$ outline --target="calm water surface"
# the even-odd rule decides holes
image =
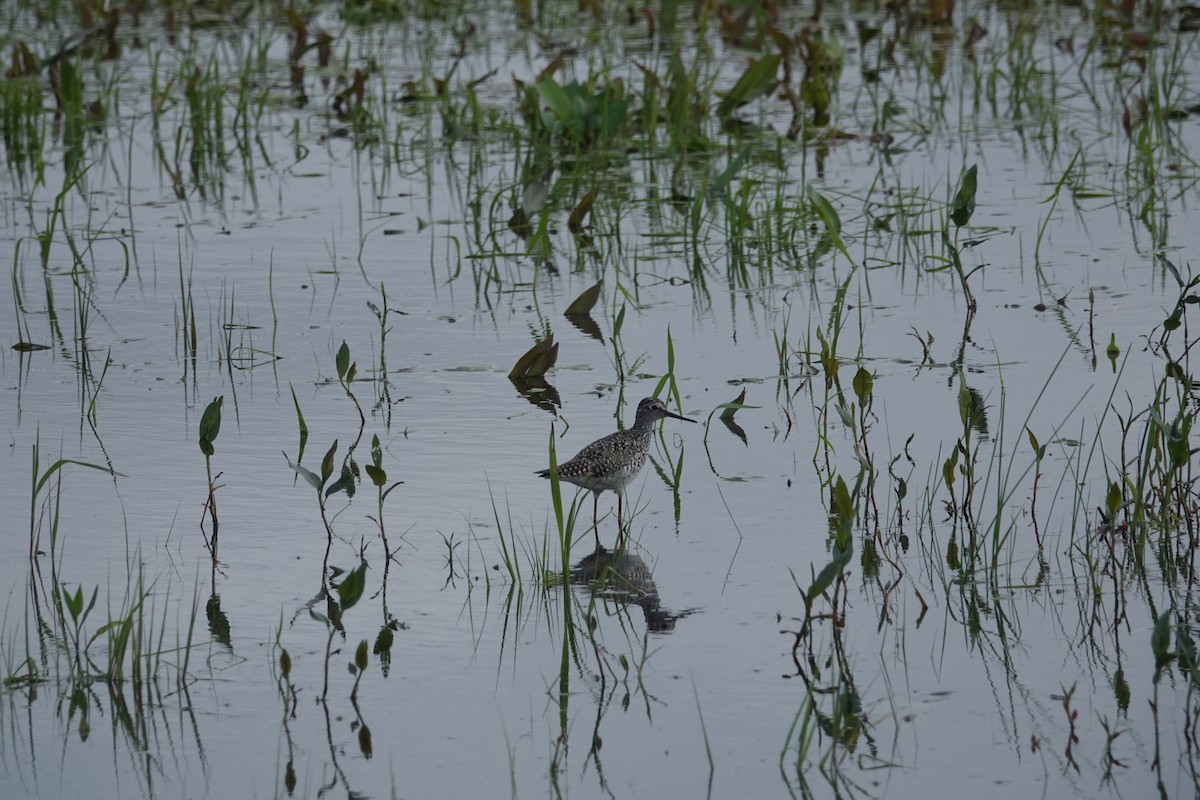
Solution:
[[[1160,80],[1179,110],[1195,104],[1194,34],[1164,25],[1152,49],[1123,49],[1109,40],[1148,29],[1149,19],[1110,29],[1069,6],[1023,15],[1003,4],[960,5],[949,27],[914,25],[889,60],[856,30],[894,31],[884,8],[840,4],[816,24],[843,59],[830,127],[856,137],[784,138],[793,113],[778,89],[740,109],[741,131],[705,122],[712,149],[672,160],[663,129],[601,165],[566,147],[544,155],[527,137],[513,78],[530,83],[562,52],[558,83],[619,76],[643,106],[645,69],[667,81],[671,39],[655,42],[639,14],[598,21],[550,3],[535,32],[519,26],[515,9],[467,6],[359,28],[318,10],[308,24],[335,36],[330,67],[305,56],[307,107],[289,89],[288,26],[256,8],[240,26],[174,28],[157,12],[121,31],[119,60],[80,50],[86,101],[105,99],[106,119],[79,150],[88,169],[49,216],[71,166],[44,72],[45,183],[11,159],[0,183],[2,235],[13,277],[0,288],[1,371],[9,458],[0,466],[6,605],[0,637],[0,795],[6,798],[462,796],[686,797],[1197,796],[1196,674],[1177,638],[1196,632],[1194,529],[1185,518],[1159,533],[1178,557],[1134,562],[1123,532],[1100,519],[1108,483],[1136,456],[1158,381],[1192,341],[1185,321],[1165,353],[1158,343],[1181,290],[1160,255],[1186,276],[1196,237],[1196,121],[1182,112],[1159,131],[1123,130],[1122,114]],[[672,367],[682,412],[704,424],[666,423],[628,497],[631,543],[604,584],[589,583],[591,495],[562,487],[580,515],[569,563],[563,564],[549,483],[539,478],[552,438],[559,460],[624,424]],[[188,152],[197,135],[183,86],[195,65],[220,73],[225,165],[196,173]],[[979,451],[972,519],[987,552],[966,564],[965,474],[948,491],[942,467],[964,434],[959,401],[968,387],[986,410],[969,440]],[[755,53],[691,19],[689,8],[677,34],[717,91],[730,91]],[[853,552],[836,587],[814,598],[807,629],[805,593],[831,558],[830,498],[839,475],[854,493]],[[309,432],[301,464],[314,472],[335,439],[337,472],[355,440],[356,494],[328,498],[329,539],[314,490],[287,465],[299,457],[298,403]],[[978,309],[972,313],[939,235],[963,169],[978,166],[977,209],[958,239]],[[553,160],[543,250],[506,224],[525,187]],[[206,549],[208,480],[197,440],[205,406],[224,397],[213,463],[219,518],[218,560]],[[549,330],[560,349],[545,392],[525,397],[506,376],[517,359]],[[141,673],[106,681],[116,625],[140,596]],[[373,59],[366,102],[375,125],[358,136],[332,112],[345,79]],[[4,11],[6,39],[51,54],[79,22],[39,27],[24,7]],[[91,661],[75,668],[72,623],[53,603],[59,586],[99,598],[80,628]],[[28,560],[34,447],[43,473],[60,457],[109,467],[119,476],[67,464],[32,501],[40,556]],[[364,593],[332,633],[326,593],[366,563]],[[376,435],[391,490],[383,509],[392,562],[379,539],[377,493],[364,470]],[[573,299],[602,278],[594,338],[562,316]],[[1151,631],[1169,609],[1177,658],[1157,674]],[[468,22],[474,26],[445,98],[405,98],[449,70]],[[830,201],[840,220],[843,254],[805,198],[806,185]],[[349,346],[365,423],[337,379],[336,352]],[[598,185],[587,241],[568,231],[570,211]],[[600,500],[604,546],[616,543],[615,497]],[[1195,397],[1171,382],[1169,412],[1187,420]],[[861,366],[875,377],[869,412],[850,383]],[[745,388],[739,436],[717,414]],[[778,25],[794,37],[807,20],[789,8]],[[836,342],[837,384],[817,335]],[[1188,454],[1179,491],[1195,507]],[[1038,471],[1026,427],[1047,447]],[[891,145],[871,139],[886,111]],[[244,97],[256,98],[252,125],[237,112]],[[1122,447],[1120,418],[1140,418]],[[347,669],[367,641],[366,670]],[[973,23],[988,36],[965,47]]]

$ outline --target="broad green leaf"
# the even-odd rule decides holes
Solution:
[[[618,136],[624,128],[628,116],[629,98],[611,98],[607,92],[599,96],[598,131],[601,140],[611,140]]]
[[[335,454],[337,449],[338,443],[336,438],[323,458],[321,466],[321,480],[322,484],[330,478],[333,474]]]
[[[841,566],[835,561],[831,561],[824,566],[807,592],[807,598],[810,603],[818,597],[830,587],[835,579],[841,573]]]
[[[336,588],[339,598],[342,612],[347,611],[355,605],[362,596],[365,588],[365,579],[366,563],[361,563],[358,567],[350,571]]]
[[[572,104],[566,91],[550,76],[536,84],[536,90],[551,111],[560,121],[564,122],[572,116]]]
[[[947,486],[951,487],[955,484],[956,470],[959,452],[957,447],[952,451],[952,455],[945,460],[943,464],[943,478]]]
[[[1168,432],[1167,443],[1167,450],[1171,460],[1172,467],[1177,469],[1186,465],[1191,456],[1189,441],[1191,418],[1187,417],[1171,427]]]
[[[750,64],[729,92],[725,94],[717,108],[717,116],[727,116],[741,106],[772,91],[776,83],[775,77],[782,58],[781,54],[773,53]]]
[[[353,496],[354,492],[355,481],[353,473],[347,468],[343,467],[342,471],[337,481],[329,485],[325,491],[325,496],[328,497],[340,491],[345,491],[348,495]]]
[[[377,487],[381,487],[385,485],[387,480],[387,474],[385,470],[372,464],[365,465],[365,470],[373,485]]]
[[[1106,497],[1105,509],[1109,521],[1115,520],[1116,516],[1122,505],[1122,492],[1120,483],[1116,481],[1110,481]]]
[[[336,355],[336,369],[339,380],[344,380],[350,365],[350,350],[344,339]]]
[[[959,187],[952,201],[950,218],[959,229],[968,223],[976,207],[977,167],[973,164],[964,174]]]
[[[850,495],[844,478],[839,476],[835,485],[833,495],[835,512],[839,520],[844,523],[850,523],[853,519],[853,507]]]
[[[865,405],[866,401],[870,398],[873,390],[874,375],[861,366],[854,376],[852,385],[860,403]]]
[[[1120,353],[1120,349],[1115,340],[1115,333],[1111,333],[1110,342],[1106,348],[1106,354],[1110,359],[1115,360]]]
[[[382,463],[382,453],[381,444],[378,435],[376,434],[372,436],[371,451],[372,463],[377,467],[381,467]]]
[[[83,606],[82,586],[78,587],[76,592],[73,596],[64,586],[60,588],[61,596],[72,619],[78,622]]]
[[[290,386],[299,427],[299,446],[298,459],[302,460],[309,432],[305,419],[302,412],[293,386]]]
[[[283,454],[290,468],[305,479],[313,488],[319,491],[323,484],[322,479],[316,474],[300,465],[293,463],[284,452]]]
[[[202,415],[199,427],[199,447],[205,455],[211,457],[215,451],[213,444],[219,433],[221,422],[221,410],[223,403],[223,396],[219,396],[209,403]]]

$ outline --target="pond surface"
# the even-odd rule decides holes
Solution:
[[[0,642],[0,796],[7,798],[266,797],[820,797],[1198,796],[1197,498],[1190,430],[1197,406],[1190,366],[1197,222],[1196,17],[1187,9],[1095,9],[1066,5],[845,3],[814,9],[750,4],[168,4],[110,10],[17,2],[0,10],[5,143],[0,238],[12,274],[0,290],[0,362],[9,457],[0,467],[6,600]],[[626,489],[621,540],[614,493],[600,496],[597,552],[590,492],[534,474],[634,420],[639,399],[654,394],[697,423],[657,423],[646,467]],[[511,374],[531,347],[558,348]],[[596,286],[586,313],[567,311]]]

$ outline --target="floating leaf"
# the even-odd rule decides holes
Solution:
[[[600,297],[603,285],[603,279],[581,293],[568,307],[565,312],[566,316],[582,315],[590,312]]]
[[[507,377],[514,378],[540,377],[557,362],[558,346],[553,340],[552,334],[532,346],[515,364]]]
[[[603,344],[605,340],[604,336],[599,326],[593,318],[588,314],[565,315],[575,328],[585,335]]]
[[[746,389],[743,387],[737,398],[733,401],[729,403],[724,403],[719,406],[722,410],[719,418],[724,421],[731,421],[736,413],[743,408],[759,408],[755,406],[749,406],[744,403],[746,395]]]
[[[36,343],[21,341],[19,341],[12,346],[12,349],[19,352],[31,352],[51,349],[50,346]]]

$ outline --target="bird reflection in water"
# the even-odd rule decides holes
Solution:
[[[622,547],[612,552],[600,547],[573,566],[570,573],[571,584],[587,586],[596,600],[623,605],[636,605],[642,608],[649,632],[667,633],[675,629],[676,621],[693,613],[695,609],[673,611],[662,607],[658,590],[650,570],[642,558]]]

